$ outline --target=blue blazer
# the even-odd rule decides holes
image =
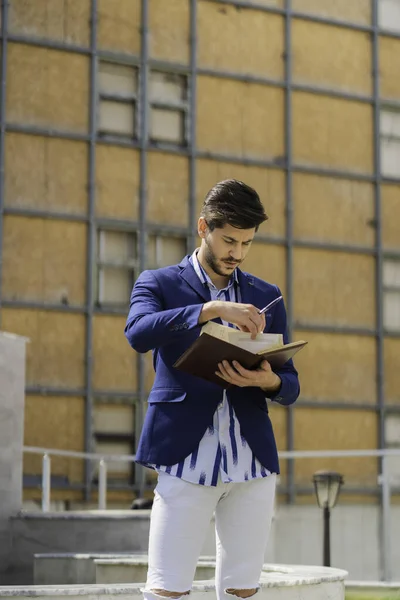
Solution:
[[[143,271],[135,283],[131,296],[130,309],[125,329],[125,334],[132,348],[141,354],[152,350],[155,380],[148,398],[148,406],[136,454],[136,462],[166,465],[173,465],[181,461],[195,450],[206,430],[212,424],[214,413],[222,397],[222,387],[173,368],[174,363],[199,335],[201,327],[197,322],[204,303],[210,301],[210,292],[207,285],[202,285],[187,255],[180,264],[151,271]],[[271,472],[279,472],[277,450],[272,426],[269,416],[265,393],[258,387],[241,388],[234,385],[226,391],[239,421],[242,433],[258,460]],[[279,288],[238,269],[238,275],[242,302],[261,308],[280,295]],[[280,391],[269,395],[270,399],[284,405],[289,405],[295,402],[299,394],[299,380],[294,364],[290,361],[276,372],[282,380]],[[281,333],[287,343],[286,314],[284,302],[279,302],[266,315],[265,332]]]

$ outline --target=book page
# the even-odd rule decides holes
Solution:
[[[201,329],[201,334],[205,333],[253,353],[257,354],[283,345],[283,338],[282,334],[276,334],[262,333],[258,334],[254,340],[251,339],[251,334],[246,332],[219,324],[209,320]]]

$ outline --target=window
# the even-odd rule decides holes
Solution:
[[[179,237],[166,237],[166,236],[150,234],[148,238],[147,255],[147,264],[149,269],[158,268],[179,263],[180,263],[186,253],[186,239]]]
[[[378,0],[378,14],[379,26],[383,29],[400,32],[400,0]]]
[[[400,331],[400,260],[385,260],[383,267],[384,306],[384,326],[387,331]]]
[[[152,141],[183,145],[187,143],[186,119],[187,113],[187,78],[181,75],[157,71],[151,71],[149,78],[150,114],[150,138]]]
[[[400,415],[396,414],[387,414],[385,418],[385,444],[388,449],[396,449],[400,448]],[[392,485],[399,486],[400,484],[400,461],[398,456],[390,456],[386,459],[387,461],[389,475]]]
[[[100,402],[94,404],[93,419],[93,423],[96,452],[102,454],[121,454],[130,455],[134,453],[133,447],[134,433],[135,408],[133,405],[114,403],[106,403]],[[111,461],[107,463],[108,467],[108,473],[111,478],[130,477],[132,472],[133,466],[131,462],[113,462]]]
[[[138,275],[137,264],[138,266],[137,253],[137,239],[136,234],[130,232],[106,230],[101,230],[98,234],[98,244],[97,253],[98,261],[97,303],[101,306],[126,306],[129,302],[130,295],[134,281]]]
[[[381,167],[382,175],[400,179],[400,111],[390,110],[382,110],[380,114],[381,154]]]
[[[97,286],[97,304],[101,306],[126,307],[129,303],[132,287],[139,274],[138,236],[133,232],[103,229],[98,232],[97,249],[97,265],[98,269]],[[147,242],[146,268],[153,269],[179,263],[186,254],[186,238],[177,236],[149,233]]]
[[[107,62],[99,62],[98,78],[99,98],[98,127],[97,127],[99,135],[108,135],[131,138],[136,137],[137,127],[137,69],[130,66]]]

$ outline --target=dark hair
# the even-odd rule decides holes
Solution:
[[[241,181],[233,179],[229,179],[218,183],[207,193],[203,205],[200,216],[204,218],[211,232],[216,228],[222,228],[227,224],[231,225],[239,229],[248,229],[255,228],[257,231],[260,224],[268,219],[258,194],[255,190]]]

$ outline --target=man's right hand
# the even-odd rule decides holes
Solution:
[[[265,314],[258,314],[259,309],[252,305],[225,301],[211,301],[204,304],[199,319],[199,325],[211,320],[217,318],[235,325],[242,331],[251,333],[251,338],[254,339],[258,333],[264,332],[265,324]]]

